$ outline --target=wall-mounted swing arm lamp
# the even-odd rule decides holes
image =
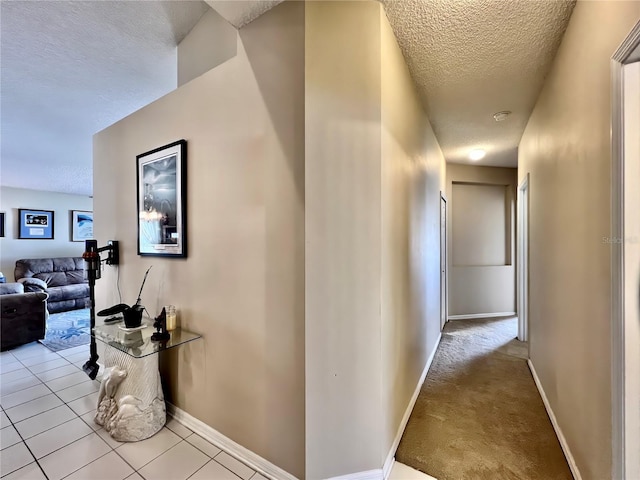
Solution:
[[[96,378],[99,368],[96,342],[93,334],[93,330],[95,326],[95,281],[101,277],[101,261],[100,252],[107,252],[107,258],[104,260],[107,265],[119,265],[119,241],[109,241],[107,246],[98,248],[96,240],[86,240],[85,245],[85,250],[82,256],[85,261],[85,267],[89,286],[90,308],[90,326],[91,332],[90,357],[88,361],[82,366],[83,370],[92,380]]]

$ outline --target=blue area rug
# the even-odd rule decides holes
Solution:
[[[39,341],[52,351],[59,351],[90,343],[90,309],[78,309],[54,314],[50,314],[47,321],[45,338]]]

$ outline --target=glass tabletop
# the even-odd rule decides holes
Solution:
[[[169,332],[170,336],[169,340],[163,341],[155,341],[151,340],[151,335],[157,331],[153,326],[153,321],[148,318],[143,318],[142,326],[136,329],[126,329],[123,322],[115,324],[107,325],[97,325],[92,332],[92,336],[96,339],[108,345],[137,358],[161,352],[192,341],[201,338],[201,335],[178,328]]]

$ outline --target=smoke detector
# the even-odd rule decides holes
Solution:
[[[501,111],[494,114],[493,113],[493,117],[496,122],[500,122],[505,120],[512,112],[510,111]]]

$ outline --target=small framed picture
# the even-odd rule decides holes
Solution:
[[[186,204],[186,153],[187,144],[185,140],[180,140],[137,156],[138,251],[141,256],[187,257]]]
[[[0,212],[0,237],[5,237],[5,219],[6,217],[5,212]]]
[[[44,210],[18,209],[19,227],[19,239],[54,239],[54,211]]]
[[[71,238],[73,242],[81,242],[89,239],[93,239],[93,211],[87,211],[71,210]]]

